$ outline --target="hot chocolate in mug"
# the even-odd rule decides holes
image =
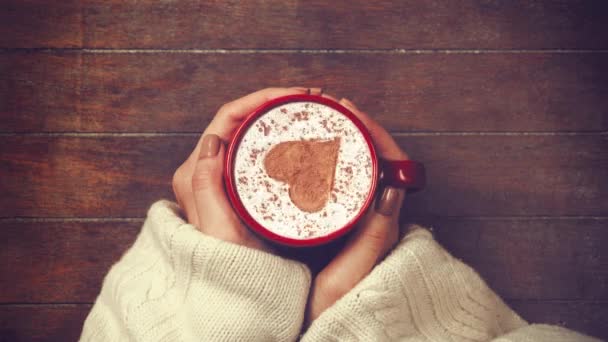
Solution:
[[[425,184],[425,169],[421,163],[410,160],[386,160],[378,157],[370,134],[364,125],[350,110],[336,102],[320,96],[310,95],[291,95],[269,101],[252,112],[238,128],[229,144],[225,164],[225,177],[226,190],[235,211],[250,229],[267,240],[291,247],[311,247],[334,241],[351,231],[373,201],[377,188],[387,186],[406,189],[411,192],[421,190]]]

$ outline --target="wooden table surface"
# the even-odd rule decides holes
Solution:
[[[0,341],[75,341],[108,268],[135,239],[149,205],[159,198],[173,198],[170,184],[173,171],[187,155],[220,104],[266,86],[321,86],[337,96],[347,96],[388,128],[409,155],[426,163],[430,184],[425,192],[408,198],[404,214],[407,220],[434,226],[438,240],[452,253],[473,266],[502,297],[527,320],[564,326],[608,339],[608,55],[608,21],[605,1],[353,1],[265,1],[1,0],[0,15]]]

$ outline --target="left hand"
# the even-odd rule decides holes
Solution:
[[[314,280],[309,298],[306,320],[308,324],[320,316],[322,312],[328,308],[358,284],[384,257],[398,241],[399,233],[398,219],[400,210],[405,194],[404,190],[391,187],[377,190],[379,195],[362,220],[358,225],[357,229],[348,239],[345,246],[329,264],[318,273]],[[403,151],[384,128],[346,99],[338,101],[353,112],[363,123],[369,131],[379,156],[386,159],[401,160],[409,159],[408,155]],[[322,95],[334,100],[330,95]]]
[[[224,188],[223,177],[225,148],[225,143],[231,140],[235,130],[252,111],[267,101],[283,96],[306,93],[308,88],[268,88],[253,93],[223,105],[204,132],[193,151],[188,158],[175,172],[173,178],[173,189],[177,200],[180,206],[185,213],[189,223],[197,227],[201,232],[219,239],[241,245],[266,251],[272,251],[271,247],[256,236],[246,228],[237,216],[227,198]],[[311,92],[319,88],[312,88]]]

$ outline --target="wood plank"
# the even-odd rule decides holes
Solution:
[[[0,341],[4,342],[39,341],[77,341],[80,335],[84,321],[91,307],[91,304],[77,304],[75,305],[4,305],[0,306]]]
[[[103,279],[110,268],[133,243],[141,227],[142,222],[0,222],[0,234],[2,241],[1,260],[10,261],[0,264],[1,275],[10,275],[0,278],[0,286],[3,290],[0,294],[0,303],[40,303],[93,302],[100,291]]]
[[[423,161],[428,169],[428,188],[423,192],[412,197],[404,213],[411,215],[468,216],[527,216],[544,215],[605,216],[608,211],[608,153],[608,135],[431,135],[399,136],[397,141],[415,159]],[[63,136],[9,136],[0,136],[0,164],[3,174],[0,178],[0,217],[143,217],[150,203],[162,197],[172,198],[170,185],[173,172],[190,153],[199,136],[91,136],[85,137]]]
[[[79,124],[83,119],[78,107],[80,101],[80,85],[83,71],[82,60],[79,55],[59,55],[36,53],[19,53],[15,54],[0,54],[0,105],[0,131],[47,131],[64,127],[68,130],[77,130]]]
[[[297,1],[201,1],[189,0],[176,2],[138,1],[99,1],[93,0],[69,1],[62,5],[52,4],[39,0],[9,1],[7,10],[0,18],[0,47],[64,47],[76,44],[83,47],[112,48],[317,48],[361,49],[378,48],[442,49],[446,48],[461,49],[487,48],[492,49],[607,48],[608,42],[604,34],[608,28],[603,16],[607,7],[603,1],[572,1],[566,2],[544,1],[518,1],[500,2],[476,1],[465,4],[438,0],[423,2],[411,0],[397,2],[385,0],[371,2],[362,0],[329,2],[318,0],[307,1],[305,6]]]
[[[557,325],[599,338],[603,340],[608,340],[608,328],[605,323],[608,322],[608,303],[604,302],[557,301],[538,302],[532,301],[512,301],[508,304],[525,319],[530,322]]]
[[[3,0],[0,12],[0,48],[33,48],[56,47],[74,48],[82,46],[83,38],[81,7],[81,1],[75,0],[49,1],[39,0]]]
[[[6,305],[0,306],[0,341],[75,341],[80,335],[84,321],[90,309],[90,305],[86,304],[78,305]],[[608,305],[604,302],[536,302],[522,301],[509,304],[524,318],[534,323],[546,323],[559,325],[603,339],[608,339],[608,330],[604,324],[608,319]]]
[[[455,256],[471,266],[480,273],[492,289],[504,298],[547,299],[608,299],[608,256],[604,251],[608,238],[608,219],[501,219],[443,218],[428,222],[435,230],[436,239]]]
[[[197,138],[164,137],[152,138],[124,138],[108,137],[104,138],[44,137],[9,136],[0,138],[0,164],[4,173],[0,180],[0,192],[5,194],[4,199],[0,199],[1,217],[23,216],[46,217],[144,217],[149,204],[160,198],[172,198],[171,183],[172,174],[195,146]]]
[[[607,220],[582,219],[562,220],[557,219],[545,220],[526,219],[510,220],[443,219],[433,225],[438,239],[449,251],[476,269],[496,292],[505,298],[540,300],[608,300],[608,255],[602,251],[608,242]],[[12,260],[0,265],[0,274],[12,276],[0,278],[0,303],[44,303],[93,302],[100,289],[103,278],[111,266],[134,241],[141,226],[140,222],[9,222],[0,222],[1,260]]]
[[[545,135],[541,136],[527,135],[476,135],[410,136],[398,137],[399,144],[415,159],[423,161],[427,167],[428,187],[423,193],[411,197],[411,201],[404,212],[411,215],[464,216],[586,216],[605,216],[608,211],[608,203],[603,194],[608,192],[608,134],[596,135]]]
[[[322,86],[337,96],[347,96],[393,131],[607,131],[608,61],[603,54],[441,54],[419,55],[369,54],[172,54],[166,53],[132,54],[27,53],[12,52],[0,54],[0,70],[4,76],[0,81],[0,132],[80,131],[87,132],[119,131],[124,132],[201,132],[219,107],[224,103],[269,85],[286,86],[301,85]]]

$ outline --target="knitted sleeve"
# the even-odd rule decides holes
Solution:
[[[303,341],[390,341],[408,339],[419,341],[489,341],[506,333],[530,326],[506,305],[484,282],[474,270],[453,257],[436,242],[428,230],[414,226],[392,253],[352,290],[315,320],[303,337]],[[519,341],[506,338],[501,341]]]
[[[300,331],[310,283],[310,274],[307,266],[260,251],[232,244],[204,235],[177,216],[177,205],[167,201],[159,201],[151,207],[142,229],[134,244],[112,268],[105,278],[101,292],[85,322],[80,341],[204,341],[226,340],[245,341],[291,341],[296,339]]]

